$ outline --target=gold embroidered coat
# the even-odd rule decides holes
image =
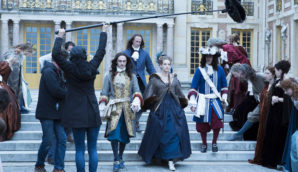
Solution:
[[[99,103],[104,102],[108,104],[109,100],[114,99],[126,98],[129,97],[131,101],[122,102],[120,103],[116,103],[116,108],[111,111],[110,117],[107,121],[107,125],[105,133],[105,137],[107,137],[109,133],[116,129],[117,125],[122,113],[123,112],[126,125],[128,134],[130,137],[134,137],[135,135],[133,128],[133,124],[135,119],[135,115],[132,110],[131,111],[130,105],[132,101],[135,97],[139,97],[141,101],[141,105],[142,103],[142,96],[139,90],[139,88],[136,76],[133,73],[131,79],[129,77],[125,72],[124,76],[125,74],[125,82],[124,86],[119,87],[113,80],[112,82],[112,73],[110,72],[109,74],[105,76],[103,86]]]

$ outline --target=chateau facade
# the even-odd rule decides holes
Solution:
[[[125,49],[127,40],[135,33],[139,33],[143,35],[145,43],[145,48],[149,53],[156,68],[156,53],[162,50],[168,55],[173,57],[173,68],[181,82],[190,83],[195,70],[199,64],[199,58],[198,49],[206,44],[209,37],[217,37],[225,39],[234,32],[239,33],[241,45],[247,50],[250,61],[254,68],[261,71],[269,64],[273,64],[280,59],[286,59],[292,62],[291,74],[298,77],[298,41],[298,0],[256,0],[242,0],[241,2],[247,13],[247,20],[243,23],[236,23],[225,13],[216,12],[212,13],[204,11],[224,9],[224,0],[80,0],[2,0],[0,9],[1,19],[1,54],[11,47],[20,43],[29,42],[35,44],[37,52],[31,57],[26,57],[24,64],[24,76],[30,88],[37,89],[39,85],[40,73],[38,58],[51,52],[54,41],[54,31],[60,28],[66,29],[104,22],[122,21],[135,18],[194,11],[199,13],[193,14],[149,19],[117,24],[110,27],[108,34],[107,53],[100,69],[101,73],[97,78],[95,85],[97,89],[101,89],[103,74],[109,70],[110,62],[116,53]],[[101,28],[95,28],[74,32],[67,32],[65,41],[72,41],[81,46],[85,47],[90,57],[95,53],[98,43],[98,38]]]

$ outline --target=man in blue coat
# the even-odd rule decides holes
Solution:
[[[147,84],[145,76],[145,67],[149,75],[150,75],[157,72],[156,71],[154,67],[151,59],[148,52],[147,52],[143,49],[144,47],[144,43],[142,35],[138,34],[136,34],[128,41],[127,45],[127,49],[123,52],[129,56],[131,61],[132,61],[133,67],[133,71],[136,75],[138,80],[139,88],[143,94],[147,85]],[[139,121],[140,118],[142,113],[140,110],[136,115],[136,128],[137,132],[140,132]]]

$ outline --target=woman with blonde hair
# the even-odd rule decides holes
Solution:
[[[138,153],[146,163],[150,163],[154,158],[168,161],[169,169],[173,171],[175,170],[174,162],[180,160],[186,159],[190,156],[191,152],[189,133],[184,110],[188,103],[181,89],[181,86],[176,74],[171,74],[170,72],[172,60],[169,56],[160,56],[158,62],[162,72],[151,75],[148,85],[145,90],[143,97],[144,97],[144,109],[150,109],[150,111],[144,136]]]

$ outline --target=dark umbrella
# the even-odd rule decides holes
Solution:
[[[228,13],[233,20],[238,23],[242,23],[245,19],[246,18],[246,14],[244,9],[241,5],[240,1],[238,0],[226,0],[225,3],[226,8],[225,9],[217,10],[208,10],[204,11],[204,13],[211,12],[221,12],[223,13],[228,12]],[[143,20],[147,19],[164,17],[181,15],[190,14],[198,14],[203,13],[200,11],[196,11],[194,12],[190,12],[178,13],[161,15],[146,17],[139,18],[126,20],[118,21],[109,23],[109,24],[113,25],[111,24],[123,23],[132,21]],[[103,23],[99,23],[101,24],[97,24],[86,26],[75,28],[65,30],[65,32],[70,32],[79,30],[92,28],[102,26],[105,24]],[[58,31],[55,31],[56,34],[58,34]]]

